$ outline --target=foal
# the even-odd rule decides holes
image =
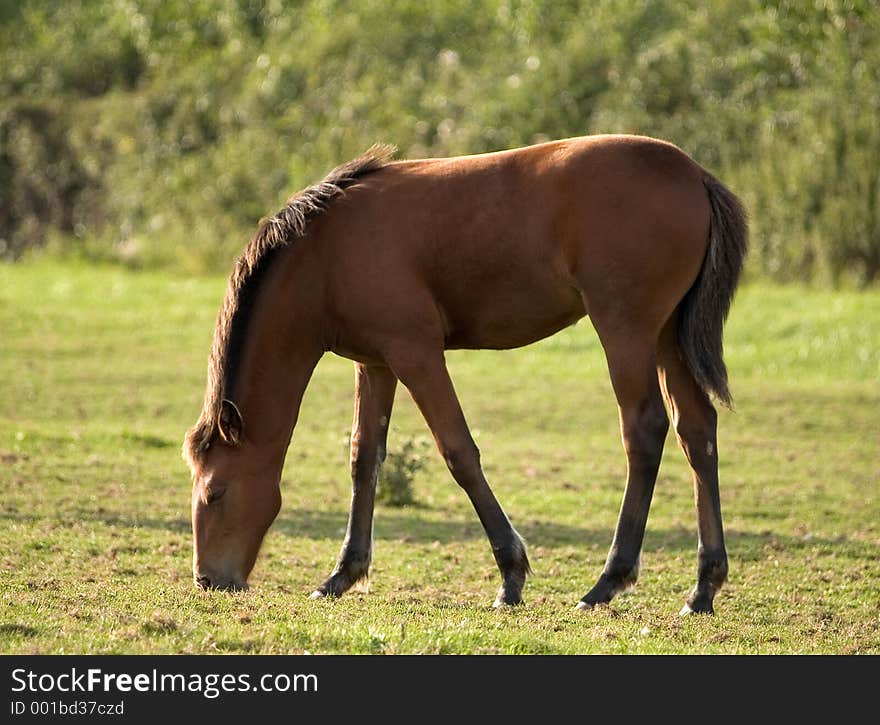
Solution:
[[[719,503],[716,416],[710,395],[727,404],[730,400],[722,351],[722,329],[741,271],[747,236],[744,210],[730,191],[673,145],[643,136],[595,136],[557,141],[510,151],[455,158],[391,162],[389,148],[376,146],[291,199],[281,211],[263,222],[235,265],[215,329],[204,407],[183,448],[193,475],[194,580],[202,588],[244,588],[264,536],[280,508],[280,474],[304,392],[317,361],[329,350],[355,361],[357,387],[351,448],[352,501],[347,530],[337,566],[312,596],[339,596],[369,572],[376,479],[382,462],[397,381],[407,387],[424,416],[453,478],[467,493],[486,532],[502,577],[495,605],[518,604],[529,567],[525,547],[489,487],[443,358],[446,349],[509,349],[545,338],[588,314],[603,345],[616,398],[628,467],[625,494],[613,540],[602,575],[577,606],[585,610],[606,602],[636,581],[643,536],[670,416],[693,473],[698,529],[698,575],[683,612],[710,612],[728,569]]]

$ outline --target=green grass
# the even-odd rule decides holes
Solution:
[[[494,490],[529,544],[534,574],[526,586],[526,606],[496,613],[490,607],[498,582],[489,547],[468,501],[435,455],[415,481],[416,507],[377,509],[375,551],[370,593],[354,592],[337,601],[309,601],[306,596],[330,570],[341,542],[350,492],[343,439],[349,430],[353,379],[350,362],[327,356],[308,392],[284,472],[282,512],[268,537],[246,594],[198,593],[190,583],[189,476],[179,454],[182,435],[200,410],[206,358],[224,280],[42,264],[0,267],[0,649],[7,653],[161,652],[572,653],[816,652],[880,654],[880,291],[833,293],[794,287],[749,286],[740,291],[725,340],[738,412],[719,414],[722,493],[731,569],[730,583],[717,598],[717,616],[681,619],[676,615],[695,577],[695,521],[688,468],[670,435],[648,526],[639,587],[587,616],[571,609],[600,573],[619,506],[625,467],[614,404],[600,346],[587,321],[519,352],[452,352],[449,363]],[[395,437],[425,435],[426,429],[404,389],[400,391],[392,424]]]

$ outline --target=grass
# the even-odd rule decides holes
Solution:
[[[641,581],[633,592],[586,616],[571,609],[600,573],[620,503],[624,466],[613,399],[600,346],[587,321],[535,346],[512,352],[457,352],[449,355],[450,366],[495,492],[529,543],[534,575],[526,585],[526,606],[498,613],[490,608],[498,576],[477,518],[436,455],[414,481],[419,506],[377,508],[371,592],[354,592],[337,601],[309,601],[306,596],[332,568],[345,525],[350,484],[342,441],[349,429],[353,380],[350,362],[329,355],[320,365],[306,398],[283,478],[284,507],[264,546],[247,594],[199,593],[191,585],[188,474],[178,452],[183,434],[199,412],[213,322],[225,282],[220,280],[42,263],[0,267],[0,651],[7,653],[313,652],[318,653],[880,653],[880,292],[824,292],[801,287],[745,286],[733,310],[725,343],[738,412],[719,415],[722,493],[731,569],[730,583],[717,598],[717,616],[681,619],[676,615],[695,577],[695,521],[689,472],[673,438],[669,439],[646,535]],[[423,436],[426,427],[403,389],[396,403],[392,436]]]

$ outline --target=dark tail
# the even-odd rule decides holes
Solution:
[[[708,248],[698,277],[680,304],[678,331],[678,342],[681,353],[696,381],[707,395],[713,395],[727,407],[731,406],[726,367],[723,358],[723,326],[730,308],[741,272],[748,244],[748,224],[745,210],[734,194],[710,174],[706,173],[703,180],[710,206],[710,227]]]

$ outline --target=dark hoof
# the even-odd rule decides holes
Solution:
[[[522,593],[527,577],[531,570],[523,541],[517,534],[511,546],[493,549],[493,554],[502,576],[502,582],[493,604],[493,608],[500,608],[519,605],[523,604]]]
[[[339,576],[334,575],[329,578],[320,586],[309,595],[309,599],[313,600],[324,599],[335,599],[341,597],[349,587],[343,585],[344,583]]]
[[[335,572],[320,586],[310,595],[310,599],[331,598],[339,598],[346,592],[361,581],[367,578],[364,576],[360,576],[355,579],[350,575],[343,572]]]
[[[688,598],[684,606],[680,612],[680,616],[688,616],[696,614],[703,614],[710,615],[714,614],[713,599],[715,595],[695,590]]]
[[[619,591],[627,587],[625,584],[617,583],[607,576],[603,574],[599,579],[595,586],[583,597],[576,607],[579,610],[591,610],[597,606],[608,604]]]
[[[310,595],[310,599],[337,598],[341,596],[353,587],[367,581],[369,572],[370,555],[358,555],[350,552],[343,555],[329,577]]]
[[[503,585],[499,590],[493,605],[496,609],[523,605],[523,600],[520,591],[509,592]]]

